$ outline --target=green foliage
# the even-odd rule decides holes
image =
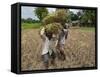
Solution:
[[[40,21],[46,16],[47,16],[48,12],[48,10],[46,8],[42,7],[37,7],[34,11],[36,16],[38,17]]]
[[[77,14],[74,14],[74,13],[70,11],[70,15],[71,21],[75,21],[79,19],[77,18],[79,18]]]
[[[21,19],[21,22],[26,23],[38,23],[40,21],[36,20],[31,19],[33,18],[28,18],[26,19]]]
[[[73,25],[77,26],[77,24],[81,27],[84,27],[82,26],[87,27],[91,27],[95,26],[95,10],[79,10],[78,12],[74,14],[74,12],[70,11],[69,14],[69,19],[70,17],[73,24],[71,25],[75,26]],[[76,23],[73,23],[73,21],[76,22]],[[77,21],[78,21],[79,22],[77,22]]]
[[[36,28],[34,29],[39,28],[41,27],[41,23],[21,23],[22,30],[23,29],[33,29]]]
[[[80,18],[82,23],[89,23],[94,24],[95,22],[95,11],[93,10],[83,10],[83,15],[80,17],[82,18]]]

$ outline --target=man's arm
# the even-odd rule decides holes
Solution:
[[[68,36],[68,29],[64,29],[65,37],[66,40]]]
[[[42,28],[40,32],[40,35],[43,40],[47,39],[46,38],[45,33],[45,28]]]

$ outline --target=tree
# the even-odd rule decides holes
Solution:
[[[74,12],[70,11],[70,15],[71,21],[75,21],[79,19],[78,15],[73,13]]]
[[[26,19],[27,23],[32,23],[33,19],[32,18],[28,18]]]
[[[48,12],[48,10],[46,8],[42,7],[37,7],[34,11],[36,16],[37,16],[40,21],[42,21],[43,18],[47,16]]]
[[[81,22],[93,25],[95,22],[95,11],[93,10],[83,10],[83,13],[80,19],[81,21]]]

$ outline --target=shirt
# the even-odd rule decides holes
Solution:
[[[43,36],[44,40],[43,39],[43,43],[42,47],[43,45],[42,50],[42,55],[49,53],[47,52],[52,53],[52,51],[50,50],[52,47],[52,42],[53,44],[52,38],[50,41],[48,38],[45,34],[45,28],[42,28],[40,32],[41,36]]]
[[[47,54],[49,52],[49,48],[50,42],[46,36],[45,39],[43,43],[43,46],[42,55]]]
[[[68,35],[68,30],[66,29],[62,29],[64,30],[60,32],[58,41],[60,45],[61,44],[65,44],[65,36]]]

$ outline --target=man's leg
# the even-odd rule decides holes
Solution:
[[[56,55],[54,51],[52,49],[52,54],[50,55],[51,59],[51,64],[55,65],[55,61]]]
[[[66,58],[64,51],[64,45],[62,45],[64,44],[60,45],[60,50],[59,48],[60,51],[62,61],[63,60],[67,59]]]
[[[48,53],[43,55],[42,54],[43,60],[43,62],[46,69],[48,69],[49,65],[49,54]]]

